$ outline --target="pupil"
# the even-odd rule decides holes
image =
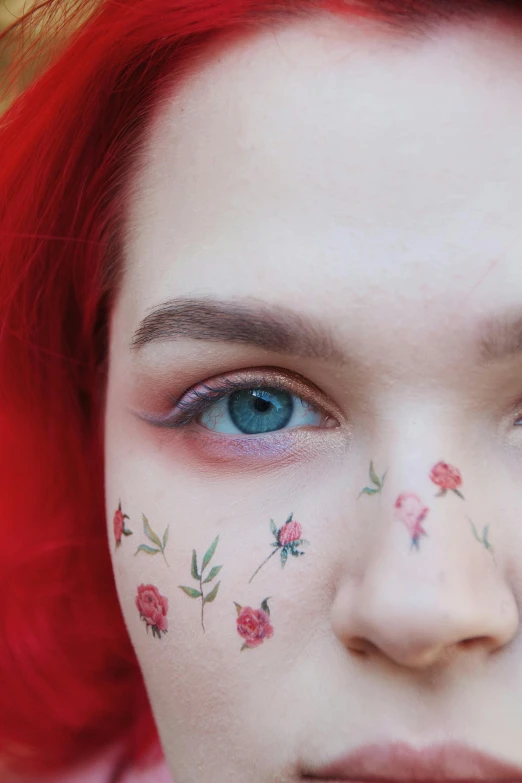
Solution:
[[[228,408],[230,417],[237,428],[245,434],[259,434],[277,430],[286,426],[291,419],[294,405],[292,395],[286,392],[275,389],[261,388],[244,390],[232,393],[228,400]]]

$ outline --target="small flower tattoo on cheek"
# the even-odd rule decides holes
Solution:
[[[212,567],[204,579],[204,570],[209,566],[211,560],[215,552],[219,539],[219,534],[214,540],[204,555],[201,566],[201,570],[198,569],[197,555],[196,550],[193,550],[191,566],[191,575],[195,580],[199,582],[199,589],[181,585],[178,586],[188,596],[195,599],[201,598],[201,627],[205,633],[204,618],[204,609],[205,605],[214,601],[217,595],[220,584],[220,580],[205,596],[203,585],[207,584],[213,581],[220,571],[222,567],[221,565]]]
[[[118,507],[114,514],[113,521],[113,527],[116,544],[116,547],[121,547],[122,535],[128,536],[134,533],[130,530],[125,528],[125,519],[129,519],[128,515],[123,513],[120,499]]]
[[[247,649],[251,649],[259,646],[266,640],[272,638],[274,631],[273,627],[270,622],[270,610],[268,604],[269,598],[265,598],[261,604],[261,608],[257,609],[247,606],[242,606],[234,601],[237,613],[237,629],[238,633],[243,640],[243,644],[240,651]]]
[[[404,492],[400,494],[395,503],[395,518],[404,523],[410,533],[412,545],[411,548],[419,549],[419,541],[422,536],[428,536],[422,524],[429,512],[429,508],[425,506],[419,496],[413,493]]]
[[[302,528],[299,522],[293,519],[293,513],[291,513],[284,524],[279,529],[273,520],[270,520],[270,528],[275,540],[271,545],[274,548],[270,555],[264,560],[249,579],[250,584],[254,578],[262,567],[278,552],[280,552],[281,561],[281,565],[284,569],[289,554],[295,557],[303,556],[306,552],[300,551],[297,547],[310,544],[307,540],[301,538],[302,534]]]
[[[167,612],[168,610],[168,600],[165,596],[161,595],[157,587],[151,584],[139,584],[137,591],[137,595],[135,601],[141,619],[145,622],[147,633],[151,627],[152,631],[152,635],[161,639],[161,633],[165,634],[168,630]]]
[[[459,489],[462,484],[462,477],[460,471],[455,467],[443,461],[440,461],[431,469],[430,476],[431,481],[441,489],[435,496],[440,497],[444,497],[449,490],[462,499],[465,499]]]
[[[140,551],[150,555],[154,555],[158,553],[161,553],[167,565],[169,565],[165,556],[165,549],[168,539],[169,524],[164,532],[163,540],[154,532],[146,516],[142,514],[144,526],[144,532],[147,538],[156,546],[152,547],[149,545],[141,544],[136,550],[135,555],[137,555]]]
[[[369,475],[371,483],[375,486],[371,487],[367,486],[362,489],[358,496],[359,499],[363,494],[370,495],[374,495],[382,492],[387,471],[387,469],[380,479],[374,469],[373,461],[370,461]]]

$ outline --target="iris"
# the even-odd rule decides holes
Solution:
[[[288,424],[292,416],[294,408],[293,395],[277,389],[262,388],[264,389],[250,389],[242,390],[232,393],[228,399],[228,412],[233,423],[240,431],[246,434],[256,434],[268,432],[283,428]]]

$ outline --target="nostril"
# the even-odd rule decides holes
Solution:
[[[371,642],[361,637],[352,637],[349,643],[349,647],[351,651],[360,657],[367,657],[373,651],[377,650],[377,647]]]
[[[472,649],[483,645],[487,638],[487,637],[482,636],[480,637],[473,637],[461,640],[458,646],[465,649]]]

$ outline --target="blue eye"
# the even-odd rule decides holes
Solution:
[[[210,404],[202,413],[199,420],[201,424],[212,431],[230,434],[261,434],[276,431],[288,427],[311,426],[320,426],[323,417],[311,404],[288,392],[272,388],[253,388],[239,390],[225,396],[216,402]]]

